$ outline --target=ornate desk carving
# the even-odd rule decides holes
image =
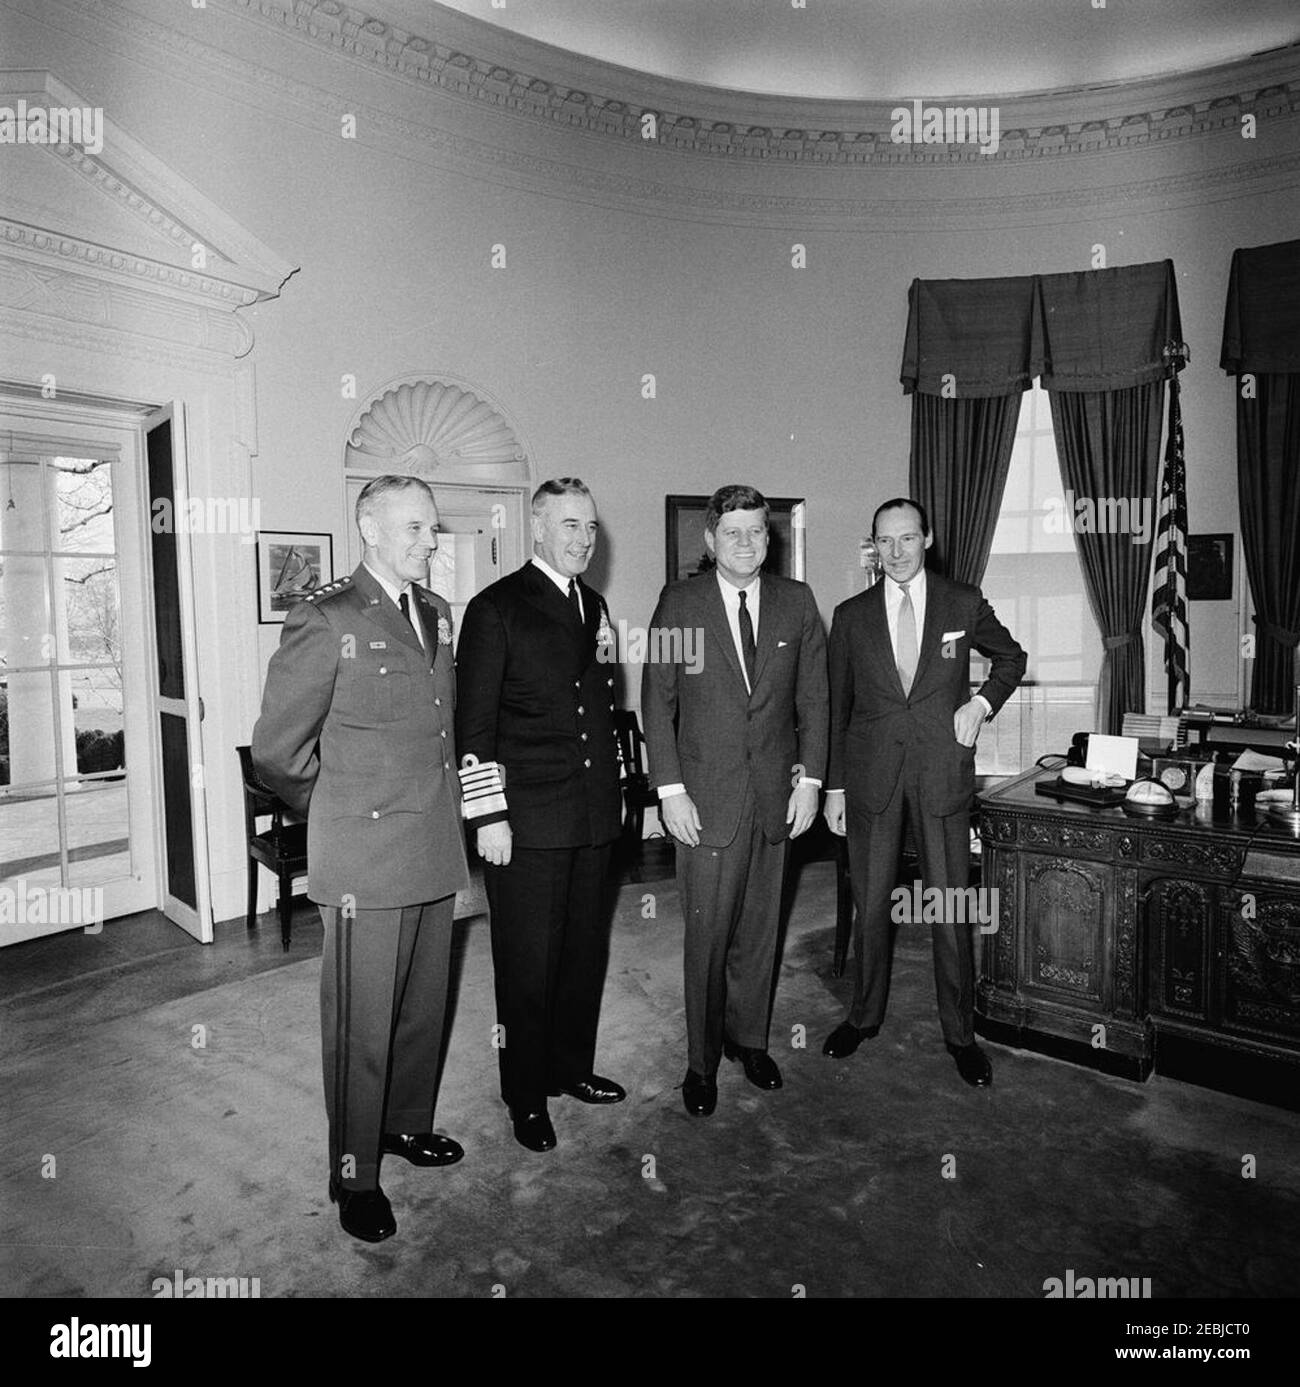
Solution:
[[[979,796],[984,884],[999,890],[998,932],[983,936],[976,1020],[983,1033],[1140,1079],[1155,1070],[1300,1107],[1300,841],[1253,812],[1214,819],[1207,807],[1185,812],[1172,822],[1129,818],[1119,808],[1096,809],[1036,795],[1034,782],[1056,773],[1034,769]]]

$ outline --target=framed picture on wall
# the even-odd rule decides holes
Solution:
[[[1187,572],[1187,595],[1190,600],[1231,600],[1233,593],[1233,533],[1188,535]]]
[[[669,582],[710,571],[715,566],[704,542],[705,520],[709,495],[667,495],[666,499],[665,532],[666,576]],[[805,576],[806,552],[806,501],[802,498],[769,498],[770,515],[768,551],[763,570],[802,580]]]
[[[332,536],[328,534],[260,531],[257,538],[257,576],[259,624],[282,624],[290,608],[316,589],[333,581]]]

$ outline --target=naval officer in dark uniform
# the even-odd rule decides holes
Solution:
[[[420,1166],[448,1165],[464,1155],[459,1143],[432,1132],[442,1042],[455,892],[468,881],[453,738],[454,672],[450,610],[444,599],[421,585],[437,545],[438,515],[431,491],[420,479],[388,475],[370,480],[357,500],[356,519],[364,544],[363,560],[352,575],[322,588],[291,609],[268,673],[251,752],[260,775],[287,803],[308,820],[308,896],[320,906],[324,930],[321,988],[322,1051],[330,1153],[330,1190],[344,1230],[365,1241],[378,1242],[397,1231],[391,1207],[379,1184],[381,1154],[388,1151]]]
[[[546,1100],[564,1094],[589,1104],[617,1103],[627,1096],[620,1085],[593,1072],[599,1014],[606,970],[612,901],[608,880],[613,845],[621,825],[619,768],[613,722],[613,667],[604,657],[615,648],[604,598],[583,581],[597,538],[596,508],[588,488],[575,477],[543,482],[532,500],[533,559],[475,596],[465,611],[458,650],[457,747],[470,765],[462,769],[465,814],[484,868],[491,919],[501,1088],[518,1142],[530,1150],[547,1151],[557,1143]]]

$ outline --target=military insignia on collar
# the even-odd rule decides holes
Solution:
[[[336,580],[307,594],[302,600],[309,603],[345,590],[351,586],[351,576],[347,575]]]
[[[451,626],[448,618],[440,615],[438,619],[437,631],[438,637],[438,641],[440,645],[450,645],[452,642],[452,635]]]

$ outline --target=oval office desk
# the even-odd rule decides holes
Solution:
[[[1037,780],[1054,780],[1058,772],[1035,768],[978,795],[984,886],[998,889],[998,928],[982,937],[975,1026],[988,1039],[1051,1054],[1140,1081],[1155,1072],[1300,1110],[1300,840],[1253,809],[1232,816],[1200,805],[1167,821],[1130,817],[1119,807],[1099,808],[1048,798],[1034,791]]]

